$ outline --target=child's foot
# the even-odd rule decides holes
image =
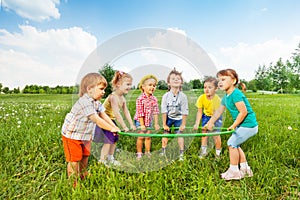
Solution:
[[[108,166],[108,162],[105,160],[99,159],[98,162],[100,164],[102,164],[106,166],[107,168]]]
[[[137,158],[139,161],[142,157],[142,153],[137,153],[136,159]]]
[[[242,178],[243,177],[252,177],[253,175],[253,173],[250,167],[248,166],[247,168],[239,170],[241,171]]]
[[[207,154],[206,153],[202,153],[202,151],[199,155],[200,160],[201,159],[204,159],[205,158]]]
[[[114,166],[121,166],[121,163],[119,161],[115,160],[113,156],[112,155],[108,161],[109,163],[110,164]]]
[[[145,152],[145,157],[146,155],[149,159],[150,158],[152,154],[150,153],[152,152]]]
[[[182,153],[179,157],[179,161],[184,161],[184,157]]]
[[[243,178],[241,173],[240,170],[236,171],[234,171],[230,169],[229,168],[226,172],[221,174],[221,178],[225,180],[239,180]]]

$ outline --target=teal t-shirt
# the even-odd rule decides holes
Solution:
[[[243,101],[244,102],[248,113],[244,120],[241,122],[239,126],[244,127],[252,128],[258,125],[256,118],[256,116],[249,102],[245,96],[239,89],[235,88],[232,93],[228,95],[224,95],[224,96],[222,99],[221,104],[225,106],[229,111],[234,121],[237,117],[239,113],[239,112],[235,105],[235,103]]]

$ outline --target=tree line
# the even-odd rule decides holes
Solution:
[[[252,90],[254,92],[261,90],[272,91],[280,93],[300,93],[300,42],[298,46],[292,54],[289,60],[283,61],[281,57],[277,62],[268,64],[270,66],[263,65],[258,67],[258,68],[255,72],[255,78],[249,82],[245,80],[241,80],[246,86],[248,90]],[[33,85],[26,85],[22,91],[19,87],[11,90],[7,87],[3,87],[2,83],[0,83],[0,93],[10,94],[12,93],[16,94],[20,93],[29,94],[71,94],[78,93],[79,89],[79,85],[73,86],[58,86],[54,87]],[[182,88],[183,90],[198,89],[203,89],[203,82],[206,77],[202,79],[195,79],[188,82],[184,82]],[[115,71],[111,65],[107,64],[102,67],[99,73],[104,76],[109,83],[112,79]],[[159,80],[157,87],[159,89],[164,90],[168,89],[168,84],[163,80]],[[110,83],[106,89],[106,94],[111,94],[111,87]],[[137,86],[133,86],[133,90],[139,87]]]

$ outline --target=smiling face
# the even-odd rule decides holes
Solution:
[[[132,79],[130,78],[124,78],[117,86],[117,90],[122,94],[126,94],[131,90],[132,84]]]
[[[180,75],[176,74],[174,74],[174,73],[170,75],[168,81],[168,85],[172,88],[180,88],[182,84],[182,79]]]
[[[89,96],[95,100],[100,100],[103,96],[105,94],[105,90],[106,86],[104,84],[100,84],[95,86],[90,86],[87,88],[87,92]]]
[[[153,95],[154,92],[156,88],[156,80],[151,78],[152,79],[147,79],[142,85],[143,92],[148,96]]]

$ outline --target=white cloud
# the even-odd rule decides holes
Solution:
[[[18,87],[22,88],[26,85],[34,84],[54,86],[59,85],[73,85],[79,70],[84,61],[91,52],[96,48],[97,40],[94,36],[77,27],[73,27],[68,29],[52,29],[45,31],[41,31],[31,26],[20,26],[21,33],[11,33],[3,29],[0,29],[0,43],[1,47],[0,54],[0,79],[2,84],[11,88]]]
[[[24,18],[34,21],[39,21],[50,20],[51,18],[58,19],[60,18],[60,14],[58,9],[56,6],[60,5],[60,0],[32,0],[28,1],[20,0],[2,0],[2,5],[4,9],[13,11],[18,15]]]
[[[185,36],[187,36],[186,31],[182,29],[176,27],[174,28],[168,28],[167,30],[175,31],[176,32],[181,34]]]
[[[297,47],[300,40],[300,36],[294,36],[291,40],[287,41],[277,39],[273,39],[266,41],[262,43],[254,44],[243,43],[239,43],[235,46],[229,47],[221,47],[217,53],[211,56],[215,63],[218,69],[228,68],[232,68],[236,69],[239,74],[241,78],[248,80],[254,79],[255,75],[255,70],[257,70],[260,65],[264,65],[268,66],[272,63],[277,62],[281,57],[284,62],[292,56],[292,54]]]

